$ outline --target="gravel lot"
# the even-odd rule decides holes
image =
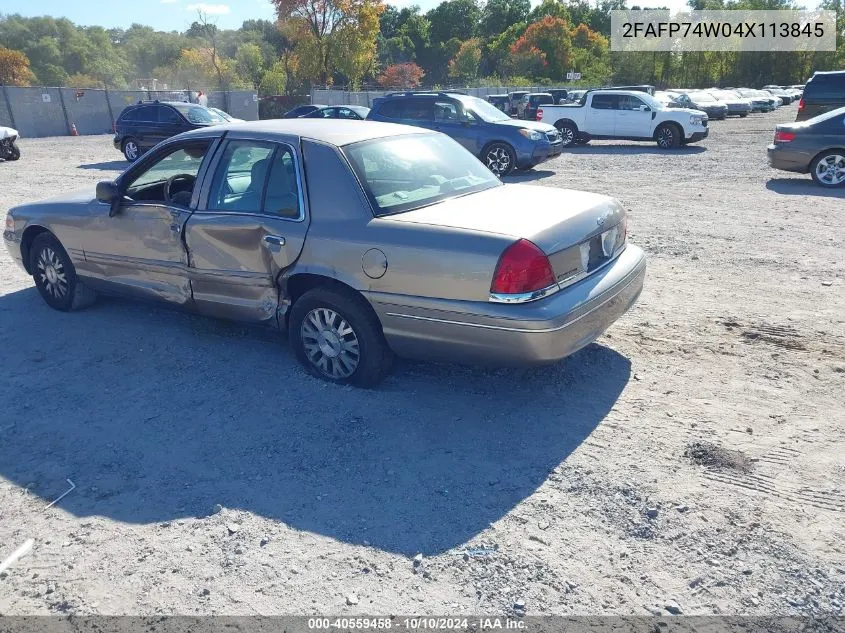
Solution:
[[[527,614],[756,614],[843,613],[845,595],[845,191],[822,191],[806,177],[771,171],[764,155],[776,122],[794,119],[793,106],[775,113],[713,123],[709,140],[676,152],[659,151],[653,144],[595,142],[512,180],[612,194],[631,210],[631,239],[646,249],[651,269],[639,304],[595,344],[553,368],[494,371],[402,361],[378,392],[332,387],[303,374],[283,341],[273,333],[109,298],[84,311],[63,315],[47,308],[24,273],[0,252],[0,398],[0,561],[30,537],[35,547],[0,579],[0,614],[212,614],[450,614],[509,613],[523,600]],[[17,204],[91,185],[125,167],[107,136],[22,140],[22,161],[0,165],[0,213]],[[68,489],[69,478],[77,487],[49,510],[47,504]]]

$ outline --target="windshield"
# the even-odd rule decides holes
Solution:
[[[204,124],[225,123],[226,119],[219,114],[205,107],[197,105],[182,103],[172,105],[190,122],[196,124]]]
[[[666,109],[663,103],[656,99],[648,93],[641,93],[637,91],[635,96],[640,99],[644,102],[651,108],[654,110],[661,110]]]
[[[477,97],[467,96],[461,96],[460,100],[463,105],[465,110],[470,112],[477,117],[486,122],[495,122],[499,121],[510,120],[510,117],[505,114],[499,109],[490,103]]]
[[[377,216],[394,214],[430,205],[447,199],[488,189],[502,184],[478,159],[449,137],[442,135],[417,134],[371,140],[345,146],[343,150],[372,204]]]

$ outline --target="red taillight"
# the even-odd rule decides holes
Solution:
[[[527,293],[549,287],[555,283],[555,277],[549,259],[543,251],[533,243],[525,239],[521,239],[508,247],[501,256],[496,269],[491,287],[491,293],[508,295]]]
[[[805,107],[805,101],[803,97],[801,97],[801,98],[798,105],[798,111],[802,111]]]
[[[543,115],[543,110],[539,108],[537,109],[535,120],[538,121],[542,121]]]
[[[774,140],[774,142],[789,142],[793,141],[796,137],[795,133],[786,131],[776,130]]]

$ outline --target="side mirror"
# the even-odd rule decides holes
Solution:
[[[638,109],[642,112],[650,112],[651,110],[652,109],[648,106],[646,105],[641,105]]]
[[[97,184],[96,191],[96,197],[98,201],[105,203],[110,204],[109,216],[114,217],[118,212],[121,200],[121,195],[118,185],[112,181],[102,181]]]

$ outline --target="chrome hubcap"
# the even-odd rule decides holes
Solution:
[[[503,147],[496,147],[489,151],[486,158],[487,166],[494,174],[499,175],[507,172],[511,162],[508,152]]]
[[[138,149],[135,143],[130,142],[125,145],[125,152],[128,158],[133,160],[137,157],[138,153]]]
[[[63,298],[67,293],[68,287],[66,273],[63,264],[53,249],[49,248],[44,248],[39,255],[37,270],[37,275],[43,288],[52,296],[56,298]]]
[[[832,154],[819,161],[816,167],[816,175],[819,180],[825,184],[836,185],[845,183],[845,156]]]
[[[574,140],[574,131],[570,128],[561,128],[560,131],[562,138],[563,145],[570,145]]]
[[[316,308],[306,315],[301,328],[301,336],[306,354],[310,362],[323,374],[334,379],[345,379],[352,375],[357,368],[360,361],[360,353],[359,342],[353,329],[344,318],[329,308]]]

